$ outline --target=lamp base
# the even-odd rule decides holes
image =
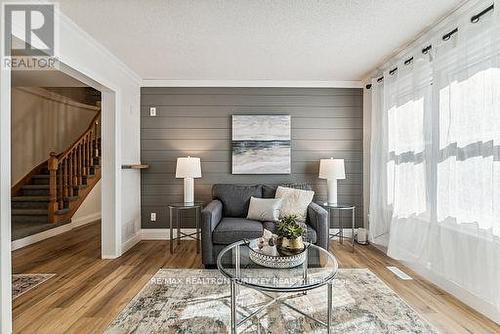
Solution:
[[[184,178],[184,203],[194,203],[194,178],[188,177],[186,178]]]
[[[329,205],[334,205],[338,204],[337,201],[337,179],[328,179],[327,182],[327,186],[328,190],[327,195],[327,201]]]

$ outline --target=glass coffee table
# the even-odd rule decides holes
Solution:
[[[313,244],[307,244],[306,254],[304,263],[294,268],[284,269],[272,269],[255,264],[250,258],[251,250],[248,246],[248,241],[239,241],[224,248],[217,257],[217,266],[219,271],[230,280],[231,314],[231,333],[236,333],[239,326],[274,303],[279,303],[326,327],[330,334],[332,311],[332,282],[338,270],[338,264],[336,258],[326,250]],[[316,289],[327,284],[327,321],[317,319],[305,313],[286,301],[293,295],[289,293],[297,293],[306,294],[308,290]],[[256,290],[270,298],[270,301],[249,314],[238,320],[236,299],[238,294],[239,286],[243,286]]]

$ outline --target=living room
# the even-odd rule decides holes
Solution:
[[[440,1],[62,1],[56,3],[9,2],[2,5],[2,72],[0,77],[0,333],[500,333],[500,17],[498,0]],[[13,130],[16,123],[26,124],[16,106],[24,100],[15,94],[31,91],[19,76],[38,82],[56,72],[99,95],[99,130],[75,139],[88,145],[70,154],[75,159],[56,164],[69,154],[48,151],[21,172],[11,157],[23,159],[19,140],[35,138]],[[81,224],[75,217],[53,223],[54,211],[62,216],[75,198],[70,194],[88,184],[72,184],[83,176],[90,177],[99,168],[99,214]],[[47,215],[43,231],[21,241],[13,226],[20,207],[27,208],[20,196],[39,201],[36,214]],[[33,231],[42,230],[35,220],[24,219]]]

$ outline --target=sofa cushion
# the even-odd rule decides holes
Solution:
[[[262,186],[262,197],[265,198],[275,198],[276,188],[277,190],[277,185],[268,185],[266,184]]]
[[[224,217],[220,222],[214,230],[212,236],[213,243],[227,245],[232,243],[238,241],[245,239],[252,239],[257,238],[262,236],[263,232],[263,226],[261,222],[244,218],[238,218]]]
[[[317,240],[317,233],[311,226],[303,224],[305,225],[307,229],[306,236],[304,240],[311,243],[315,244]],[[264,229],[266,229],[274,233],[276,232],[276,228],[278,223],[269,221],[267,222],[263,222],[262,224]]]
[[[226,217],[246,217],[247,215],[251,196],[259,198],[262,198],[262,185],[245,185],[223,184],[215,184],[212,189],[212,194],[214,198],[220,200],[223,204],[223,215]]]

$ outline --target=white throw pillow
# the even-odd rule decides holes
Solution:
[[[312,201],[314,196],[314,191],[305,190],[283,187],[279,186],[276,191],[275,198],[279,198],[283,200],[280,214],[280,218],[291,215],[296,215],[299,222],[305,222],[307,215],[307,210],[309,205]]]
[[[257,198],[252,196],[250,202],[247,219],[257,220],[258,221],[269,221],[274,222],[279,220],[282,203],[282,199],[270,198]]]

